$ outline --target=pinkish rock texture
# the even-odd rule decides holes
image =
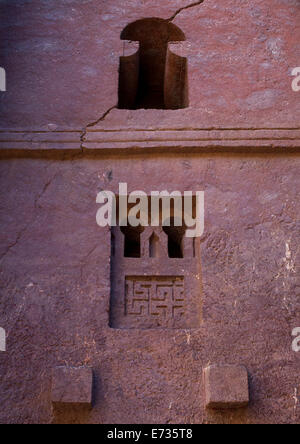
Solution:
[[[171,18],[177,10],[192,3],[188,0],[174,0],[160,3],[156,0],[139,1],[99,0],[60,2],[56,0],[13,1],[7,0],[1,2],[0,66],[6,67],[8,82],[8,91],[1,100],[1,128],[48,129],[48,124],[55,125],[58,129],[81,128],[98,119],[110,108],[117,105],[118,69],[120,56],[126,54],[126,46],[121,39],[121,33],[127,25],[139,19],[150,17]],[[294,127],[296,115],[299,111],[299,97],[291,90],[291,73],[293,68],[299,66],[299,0],[255,0],[249,1],[227,0],[220,2],[205,0],[201,5],[181,11],[173,21],[186,35],[185,51],[189,67],[189,90],[190,108],[171,113],[147,111],[145,121],[139,111],[114,111],[112,119],[134,127],[146,124],[147,128],[157,125],[163,128],[229,126],[234,128],[244,125],[248,127]]]
[[[1,422],[52,422],[51,375],[53,367],[62,365],[75,366],[87,365],[93,368],[95,377],[93,410],[86,416],[75,416],[77,422],[192,423],[212,422],[223,423],[292,423],[300,421],[300,412],[294,397],[295,389],[299,391],[299,355],[291,350],[291,330],[299,324],[299,279],[298,256],[299,234],[299,159],[293,155],[271,157],[267,155],[244,155],[187,157],[182,155],[171,159],[164,155],[157,158],[93,159],[79,157],[62,159],[32,158],[3,159],[1,163],[1,218],[4,228],[1,233],[1,325],[8,332],[7,353],[0,354],[1,398],[5,408],[1,409]],[[201,248],[203,281],[203,324],[196,330],[118,330],[109,328],[110,282],[110,234],[96,225],[95,217],[98,206],[94,199],[100,189],[118,190],[119,179],[128,180],[129,190],[139,189],[142,179],[147,191],[158,188],[173,190],[182,182],[182,188],[191,189],[195,187],[206,191],[206,226]],[[251,402],[247,411],[232,413],[209,412],[205,410],[202,370],[209,363],[245,365],[249,371]]]
[[[204,369],[204,377],[206,400],[206,407],[213,409],[234,409],[247,407],[249,403],[249,389],[247,369],[242,366],[226,365],[220,366],[216,365],[214,366],[210,366]]]
[[[52,376],[52,404],[63,404],[67,409],[70,404],[75,405],[79,405],[85,407],[92,407],[92,385],[93,377],[91,369],[84,367],[75,368],[69,367],[57,367],[53,369]]]
[[[300,64],[300,0],[205,0],[202,4],[178,11],[191,3],[187,0],[159,1],[79,0],[5,0],[0,4],[0,66],[6,69],[8,91],[0,94],[0,290],[0,326],[7,332],[7,352],[0,354],[0,423],[231,423],[300,423],[299,353],[292,352],[292,329],[300,326],[299,269],[300,222],[299,95],[291,90],[291,70]],[[119,182],[127,182],[129,191],[142,189],[147,194],[154,190],[205,191],[205,232],[201,240],[201,277],[198,281],[200,322],[180,328],[111,328],[113,279],[110,231],[96,225],[96,194],[103,189],[118,193]],[[139,19],[153,17],[169,19],[184,32],[186,40],[172,51],[188,61],[189,107],[177,110],[117,110],[119,57],[133,54],[131,45],[121,41],[121,33],[127,25]],[[245,366],[249,374],[250,403],[248,407],[234,411],[206,410],[203,369],[214,364]],[[51,395],[53,368],[62,366],[93,368],[93,409],[53,410]],[[183,278],[194,280],[199,274],[183,259],[180,273],[167,274],[173,286]],[[159,270],[155,265],[145,280],[155,277]]]

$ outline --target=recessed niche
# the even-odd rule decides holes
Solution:
[[[170,226],[164,226],[163,229],[166,234],[168,237],[168,254],[169,258],[184,258],[184,251],[183,242],[184,244],[185,231],[186,231],[185,227],[179,227],[175,226],[174,221],[175,220],[172,220]]]
[[[173,53],[169,48],[169,42],[178,42],[186,40],[184,33],[176,26],[169,21],[158,18],[148,18],[140,20],[128,25],[123,31],[121,35],[121,40],[134,41],[139,42],[139,49],[135,54],[128,56],[124,56],[120,58],[119,80],[119,101],[118,108],[123,109],[180,109],[188,107],[188,85],[187,76],[188,68],[187,59]]]
[[[141,256],[141,233],[143,232],[144,228],[140,226],[136,227],[132,227],[128,226],[126,227],[122,227],[121,230],[124,235],[124,257],[131,258],[140,258]],[[111,236],[114,236],[113,232]]]
[[[124,215],[117,217],[118,222],[117,226],[111,228],[112,255],[111,260],[111,293],[110,304],[109,327],[119,329],[151,329],[170,328],[175,329],[198,328],[201,322],[202,310],[200,248],[200,239],[186,237],[186,225],[181,223],[179,202],[171,206],[169,215],[163,212],[169,198],[161,198],[157,220],[159,226],[151,223],[151,210],[157,208],[155,204],[148,195],[148,224],[144,227],[140,226],[123,226],[125,222]],[[117,215],[119,215],[120,203],[117,198]],[[130,215],[131,206],[126,216]],[[147,220],[144,213],[143,221]]]
[[[184,202],[182,196],[177,203],[177,211],[175,208],[175,201],[167,197],[161,197],[158,209],[159,213],[158,218],[161,233],[157,234],[154,227],[151,231],[151,222],[152,200],[148,195],[148,216],[147,218],[149,226],[146,233],[151,232],[147,240],[143,239],[147,244],[146,251],[142,252],[141,246],[142,242],[142,238],[145,234],[145,227],[139,225],[135,227],[129,225],[125,226],[126,220],[119,220],[119,197],[117,197],[117,225],[120,225],[111,231],[111,256],[113,257],[117,254],[125,258],[140,258],[144,255],[150,258],[158,258],[162,257],[174,259],[185,259],[184,242],[187,228],[184,219]],[[193,239],[188,255],[196,258],[195,243],[195,239]],[[192,211],[191,215],[195,220],[196,212],[196,201],[194,196],[192,199]],[[118,232],[122,233],[123,243],[122,241],[123,248],[120,250],[120,245],[116,246],[118,242],[116,238]],[[164,207],[170,206],[169,216],[165,218]],[[128,204],[127,219],[129,215],[129,210],[132,210],[134,204]],[[166,248],[163,247],[164,241],[166,238]]]

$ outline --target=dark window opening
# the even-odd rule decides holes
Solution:
[[[139,42],[139,50],[133,55],[126,57],[124,56],[120,58],[119,86],[119,103],[118,107],[121,109],[179,109],[188,107],[187,64],[187,59],[179,56],[171,52],[168,46],[168,42],[177,42],[186,40],[183,32],[176,26],[168,21],[157,18],[150,18],[137,21],[127,26],[121,34],[121,40],[135,41]]]
[[[141,256],[141,234],[144,230],[143,227],[133,227],[127,226],[129,227],[121,227],[121,230],[124,235],[125,239],[124,242],[124,257],[131,258],[140,258]]]
[[[184,258],[183,244],[184,240],[185,232],[186,231],[185,227],[178,227],[174,226],[174,221],[172,221],[170,227],[166,226],[163,227],[164,232],[167,234],[168,238],[168,252],[169,258]]]
[[[111,234],[111,256],[114,257],[115,255],[115,250],[116,244],[115,246],[116,242],[115,236],[112,232]]]

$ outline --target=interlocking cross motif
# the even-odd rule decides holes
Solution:
[[[173,318],[178,315],[184,314],[184,305],[185,301],[184,292],[184,281],[183,277],[151,277],[147,278],[143,277],[136,277],[132,278],[128,277],[126,280],[125,303],[125,315],[147,316],[159,316],[165,318]]]

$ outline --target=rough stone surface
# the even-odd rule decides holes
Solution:
[[[91,407],[92,403],[92,381],[93,377],[91,368],[83,368],[57,367],[53,369],[52,376],[52,403],[57,404],[72,404]]]
[[[115,238],[115,253],[111,260],[111,290],[110,313],[110,324],[111,328],[139,329],[143,330],[151,328],[169,328],[182,329],[199,327],[202,319],[202,296],[201,280],[201,267],[200,250],[199,244],[193,253],[193,239],[184,238],[184,258],[168,258],[168,238],[161,228],[153,230],[150,226],[141,234],[141,258],[124,257],[124,237],[119,228],[114,228]],[[157,244],[161,251],[149,256],[149,238],[154,233],[157,237]]]
[[[291,331],[299,325],[300,300],[299,295],[299,157],[292,155],[275,157],[244,154],[230,156],[209,155],[192,157],[180,156],[173,158],[164,155],[157,158],[98,159],[78,158],[61,159],[33,158],[2,159],[0,166],[1,206],[1,277],[0,324],[7,332],[7,352],[0,355],[1,403],[6,406],[0,412],[0,423],[48,423],[53,421],[51,402],[51,373],[54,366],[91,366],[94,370],[94,409],[85,415],[73,414],[73,422],[99,423],[296,423],[300,422],[299,395],[299,354],[292,352]],[[102,189],[109,189],[117,193],[120,180],[128,181],[129,191],[140,189],[142,182],[148,194],[151,190],[200,189],[206,192],[206,210],[205,231],[201,246],[203,285],[203,322],[199,328],[188,330],[121,330],[109,328],[110,284],[110,232],[96,225],[96,193]],[[247,410],[223,413],[203,409],[205,405],[202,369],[212,363],[245,365],[250,375],[251,404]]]
[[[0,66],[7,68],[8,92],[0,94],[0,122],[6,151],[0,151],[0,325],[7,333],[6,352],[0,354],[0,423],[65,423],[242,424],[267,423],[298,424],[300,419],[299,353],[293,353],[291,331],[300,326],[299,263],[300,227],[300,174],[299,143],[293,135],[299,126],[299,94],[291,90],[291,70],[299,65],[300,17],[300,0],[209,0],[174,14],[191,1],[125,0],[5,0],[0,2]],[[201,320],[191,328],[129,329],[110,328],[112,289],[111,232],[96,225],[96,194],[103,189],[118,192],[119,182],[128,182],[128,191],[205,191],[205,231],[201,241],[201,277],[198,281],[201,298]],[[133,49],[120,39],[122,30],[133,21],[147,17],[172,18],[174,23],[187,35],[179,54],[188,59],[189,107],[182,110],[117,110],[119,57]],[[205,389],[201,370],[216,363],[242,365],[248,369],[251,403],[244,409],[221,411],[205,408]],[[93,409],[54,409],[51,397],[52,369],[57,366],[94,368]],[[179,276],[196,279],[200,275],[183,260]],[[128,150],[120,154],[125,131],[132,131]],[[182,130],[207,130],[207,134],[199,136]],[[204,150],[192,151],[194,137]],[[98,155],[92,143],[105,145]],[[211,135],[212,128],[225,129],[224,133]],[[227,147],[226,151],[212,149],[218,144]],[[147,130],[154,135],[140,134],[139,130]]]
[[[246,368],[242,366],[224,365],[216,365],[214,366],[210,366],[204,369],[205,388],[206,398],[206,407],[214,409],[234,409],[248,406],[249,402],[249,394],[248,373]]]
[[[139,19],[148,17],[171,18],[179,9],[195,2],[187,0],[175,0],[169,1],[149,0],[142,2],[138,0],[72,0],[68,1],[48,0],[3,0],[0,6],[0,65],[7,70],[8,90],[0,101],[0,128],[39,128],[48,129],[49,125],[58,129],[83,128],[88,124],[96,121],[118,103],[118,72],[120,56],[126,55],[126,46],[120,35],[127,25]],[[224,0],[220,2],[205,0],[202,4],[181,11],[172,21],[184,32],[186,39],[184,56],[188,57],[190,107],[185,110],[154,112],[150,110],[130,111],[114,110],[109,118],[111,122],[131,127],[158,126],[165,128],[181,127],[185,128],[246,125],[252,127],[285,126],[294,125],[299,109],[299,98],[291,89],[291,70],[299,65],[300,13],[298,0]]]

